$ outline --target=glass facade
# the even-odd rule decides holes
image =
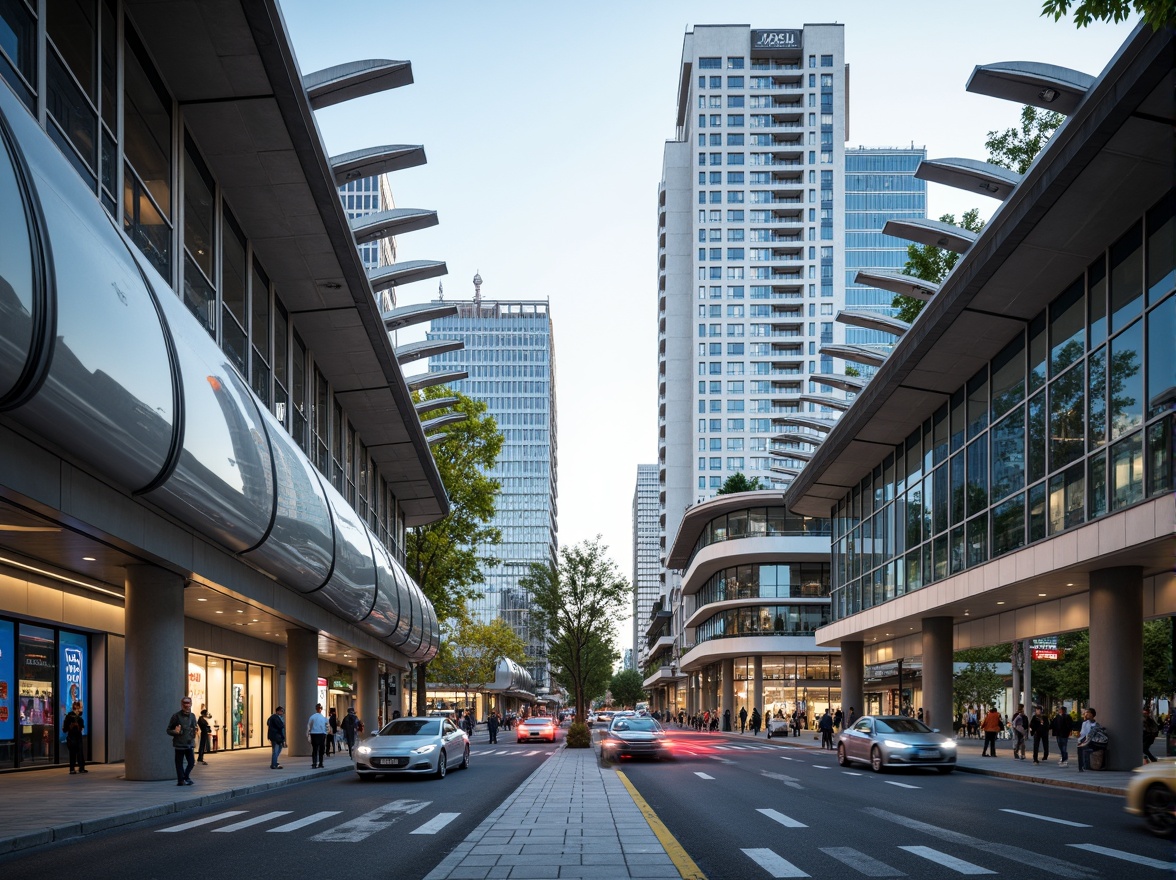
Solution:
[[[208,721],[212,731],[212,751],[265,746],[266,720],[273,712],[274,670],[272,666],[250,663],[217,656],[189,651],[187,656],[188,694],[193,699],[193,711],[199,714],[206,710],[209,714]]]
[[[839,619],[1173,489],[1173,397],[1176,375],[1171,349],[1176,324],[1175,194],[1170,191],[1071,283],[985,366],[862,480],[834,509],[833,615]]]
[[[724,569],[712,575],[694,597],[696,609],[717,602],[745,599],[764,598],[828,598],[830,594],[830,567],[828,563],[769,563],[740,565]]]
[[[661,559],[659,528],[659,482],[657,465],[638,465],[636,486],[633,505],[634,551],[633,573],[634,607],[633,661],[637,668],[643,664],[640,635],[644,633],[653,607],[660,591]]]
[[[829,519],[803,516],[789,513],[784,507],[739,510],[723,514],[709,521],[703,529],[690,555],[691,560],[702,549],[715,543],[742,538],[787,536],[800,537],[827,537],[832,534]]]

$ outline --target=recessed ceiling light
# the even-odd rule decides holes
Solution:
[[[208,602],[207,598],[199,597],[198,597],[196,601],[201,602]]]
[[[223,610],[218,610],[214,612],[217,614],[222,614],[224,613]]]
[[[1048,595],[1045,593],[1040,593],[1039,592],[1038,597],[1045,597]]]
[[[1067,583],[1066,586],[1071,586],[1075,585],[1071,582],[1072,583]]]
[[[83,559],[83,561],[91,562],[95,561],[95,557],[89,556],[85,556],[81,558]]]
[[[259,619],[253,617],[252,622],[259,622]]]
[[[238,609],[235,613],[242,614],[245,612],[242,609]]]
[[[1006,604],[1005,601],[997,601],[996,604],[998,605],[1002,605]]]

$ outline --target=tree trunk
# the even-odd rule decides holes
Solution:
[[[416,671],[417,690],[416,697],[416,707],[415,714],[419,717],[424,717],[427,713],[427,695],[426,688],[427,664],[417,664]]]

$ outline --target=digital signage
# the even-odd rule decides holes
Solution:
[[[794,55],[800,52],[802,47],[802,31],[797,29],[786,29],[782,30],[751,30],[751,52],[753,56]]]
[[[13,707],[15,698],[15,626],[12,622],[0,620],[0,741],[15,739],[15,724]]]
[[[74,701],[81,701],[83,705],[83,719],[89,718],[88,690],[88,637],[78,633],[59,631],[59,661],[58,665],[59,683],[58,692],[60,701],[58,719],[64,719],[71,709]],[[65,742],[65,733],[60,733],[60,740]]]

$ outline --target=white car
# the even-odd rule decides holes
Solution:
[[[391,721],[376,733],[361,741],[355,751],[356,772],[361,779],[368,779],[380,774],[433,774],[442,779],[450,766],[469,768],[470,749],[468,736],[448,718],[428,717],[405,717]]]

